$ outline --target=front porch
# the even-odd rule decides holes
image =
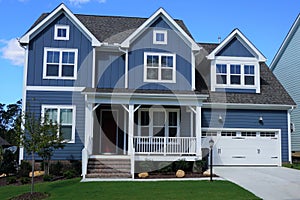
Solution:
[[[85,92],[86,98],[86,125],[85,146],[82,152],[82,173],[84,177],[87,173],[88,162],[89,158],[109,158],[113,159],[118,157],[129,158],[131,165],[131,172],[132,178],[134,173],[134,162],[142,160],[165,161],[174,161],[179,159],[183,159],[193,161],[202,159],[201,150],[201,104],[203,96],[196,98],[192,95],[179,95],[181,98],[173,94],[169,95],[169,99],[165,97],[167,95],[158,95],[155,99],[154,96],[131,94],[98,93],[91,95]]]

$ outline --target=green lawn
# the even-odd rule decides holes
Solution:
[[[300,170],[300,163],[294,163],[292,164],[284,164],[281,166],[286,167]]]
[[[80,199],[80,200],[87,199],[154,199],[156,200],[161,199],[225,199],[258,199],[255,195],[232,183],[227,181],[216,181],[212,182],[206,181],[180,181],[148,182],[95,182],[79,183],[80,179],[73,179],[46,183],[36,184],[35,189],[36,192],[46,192],[50,195],[49,199],[69,199],[73,200]],[[0,199],[6,199],[30,191],[30,185],[24,185],[22,186],[10,186],[0,187]]]

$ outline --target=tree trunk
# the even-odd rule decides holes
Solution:
[[[35,163],[34,152],[33,151],[31,152],[32,156],[32,171],[31,186],[31,194],[33,194],[34,190],[34,173]]]

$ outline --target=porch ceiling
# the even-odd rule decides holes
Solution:
[[[97,89],[87,88],[81,93],[86,95],[86,99],[88,103],[113,104],[128,104],[151,105],[167,105],[190,106],[201,106],[203,101],[208,98],[208,94],[200,94],[196,92],[192,91],[186,91],[152,90],[140,90],[118,89]]]

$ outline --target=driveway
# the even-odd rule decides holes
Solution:
[[[273,200],[277,199],[280,200],[287,199],[291,200],[300,199],[300,170],[296,170],[282,167],[214,167],[213,172],[223,178],[239,185],[244,188],[253,193],[260,198],[268,200],[268,199]]]

